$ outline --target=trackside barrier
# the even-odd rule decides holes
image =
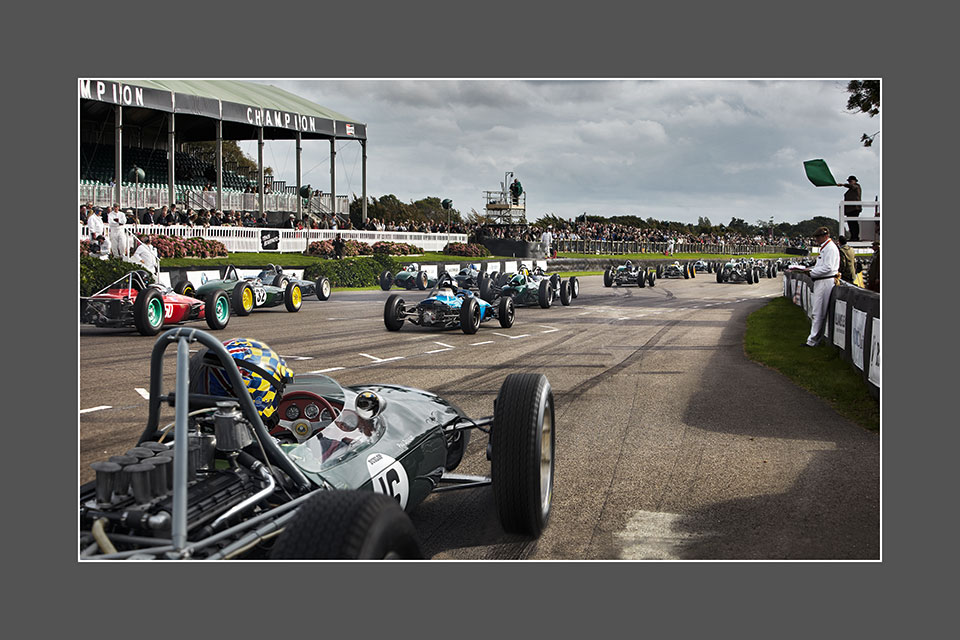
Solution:
[[[518,267],[516,261],[478,260],[460,262],[418,263],[431,279],[437,277],[439,273],[446,271],[454,275],[464,268],[470,265],[479,265],[481,272],[491,273],[495,271],[511,273]],[[202,282],[202,274],[206,274],[207,279],[217,279],[223,277],[227,267],[210,269],[174,267],[170,268],[162,268],[158,281],[166,286],[172,286],[184,280],[188,280],[196,286]],[[529,268],[539,266],[547,271],[548,267],[546,259],[523,260],[523,265]],[[262,268],[243,267],[236,270],[240,277],[256,276]],[[284,269],[284,273],[296,278],[302,278],[304,270],[300,268]],[[406,263],[415,262],[416,258],[397,256]],[[263,265],[264,268],[270,260],[265,258]],[[332,284],[337,287],[337,282]]]
[[[303,253],[312,242],[326,240],[333,241],[339,233],[344,240],[355,240],[372,245],[380,241],[412,244],[430,252],[440,252],[448,243],[455,242],[466,243],[468,236],[463,234],[425,233],[348,230],[297,230],[253,227],[192,227],[181,225],[135,225],[122,226],[125,233],[151,234],[174,237],[189,238],[198,237],[222,242],[229,252]],[[89,239],[86,227],[79,224],[79,240]]]
[[[873,396],[879,397],[881,373],[880,358],[881,327],[880,322],[880,294],[845,283],[841,283],[833,288],[828,306],[828,313],[824,328],[824,339],[840,351],[845,359],[862,372],[863,378]],[[783,271],[783,295],[805,310],[809,318],[812,314],[811,294],[813,281],[806,273]]]

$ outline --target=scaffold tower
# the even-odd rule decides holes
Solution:
[[[526,194],[513,172],[506,172],[504,180],[499,191],[483,191],[486,203],[485,207],[488,217],[492,219],[498,224],[526,224],[525,209]]]

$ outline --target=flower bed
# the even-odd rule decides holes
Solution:
[[[491,255],[489,250],[485,246],[481,244],[448,243],[443,250],[443,254],[470,257],[485,257]]]
[[[373,244],[372,249],[374,254],[400,255],[423,254],[425,250],[412,244],[384,241],[379,241]]]
[[[149,235],[152,246],[156,248],[160,258],[178,258],[189,257],[208,258],[228,256],[228,252],[224,244],[216,240],[204,239],[199,237],[185,238],[160,235]],[[137,237],[143,240],[147,234],[138,234]]]

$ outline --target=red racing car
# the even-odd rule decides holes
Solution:
[[[212,292],[203,300],[179,294],[161,285],[148,283],[148,274],[142,270],[129,273],[93,295],[80,298],[81,322],[101,327],[135,327],[141,335],[154,336],[165,326],[187,321],[203,319],[211,329],[220,330],[227,326],[230,315],[230,303],[227,294],[222,291]]]

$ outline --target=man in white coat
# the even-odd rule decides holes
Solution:
[[[829,228],[821,227],[815,231],[814,237],[819,247],[819,255],[814,266],[805,270],[813,281],[813,289],[811,298],[812,306],[812,320],[811,331],[804,345],[814,347],[819,343],[823,326],[827,315],[829,300],[840,266],[840,256],[838,247],[830,238]]]
[[[123,229],[121,227],[126,223],[126,215],[120,211],[120,205],[115,203],[107,216],[107,223],[111,245],[111,255],[116,256],[124,255],[126,246]]]
[[[87,216],[86,222],[87,232],[91,241],[95,241],[98,236],[103,235],[104,229],[104,223],[99,211],[94,210],[90,210]]]
[[[134,235],[134,240],[138,245],[131,258],[135,262],[140,264],[152,275],[156,276],[158,273],[158,260],[157,251],[152,245],[150,236],[144,236],[143,241],[138,241]]]

